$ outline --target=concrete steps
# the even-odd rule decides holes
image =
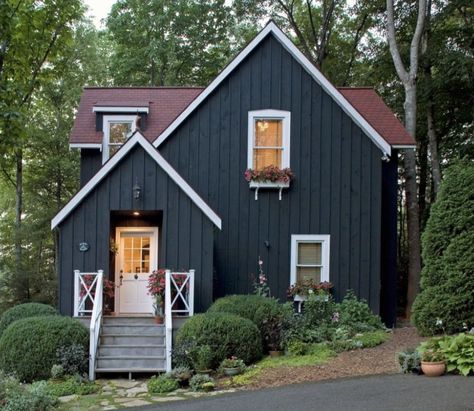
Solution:
[[[149,316],[145,317],[135,316],[122,316],[118,317],[104,317],[99,343],[96,372],[101,373],[124,372],[152,372],[165,371],[166,366],[165,331],[165,326],[155,324],[153,317]]]

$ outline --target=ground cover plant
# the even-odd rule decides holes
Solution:
[[[148,381],[147,386],[148,392],[154,394],[166,393],[171,392],[179,388],[179,382],[176,380],[165,374],[158,376],[154,376]]]
[[[7,328],[0,338],[0,369],[7,373],[13,373],[22,381],[29,382],[42,379],[48,379],[53,365],[57,363],[57,353],[59,349],[76,345],[80,345],[86,350],[89,337],[88,330],[79,322],[68,317],[56,316],[34,317],[16,321]]]
[[[1,315],[0,320],[0,337],[9,325],[18,320],[31,317],[58,315],[56,309],[51,306],[45,304],[37,303],[26,303],[17,305],[7,310]]]

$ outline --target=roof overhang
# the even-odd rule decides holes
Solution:
[[[159,147],[178,127],[238,66],[269,34],[273,34],[274,36],[282,45],[303,67],[308,73],[335,101],[341,108],[367,135],[384,154],[391,155],[391,146],[364,118],[340,92],[326,78],[309,60],[281,30],[272,20],[265,27],[224,69],[203,91],[156,139],[153,144],[155,147]]]
[[[86,185],[81,188],[51,221],[51,228],[53,229],[59,225],[81,202],[121,161],[134,146],[140,145],[163,170],[183,191],[206,216],[220,229],[222,229],[222,222],[220,218],[210,207],[191,187],[140,132],[136,131],[118,151],[114,156],[110,158]]]
[[[102,144],[98,143],[70,143],[69,146],[70,148],[89,149],[98,149],[102,150]]]
[[[95,114],[96,112],[107,113],[148,113],[149,111],[149,107],[144,107],[122,106],[106,106],[94,105],[92,110]]]

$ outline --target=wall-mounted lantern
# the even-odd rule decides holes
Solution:
[[[135,200],[136,200],[140,199],[141,193],[141,188],[137,181],[136,181],[132,189],[133,191],[133,196]]]

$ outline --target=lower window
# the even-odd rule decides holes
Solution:
[[[317,284],[324,281],[329,281],[329,267],[330,245],[330,235],[291,235],[291,261],[290,286],[298,282],[311,280]]]

